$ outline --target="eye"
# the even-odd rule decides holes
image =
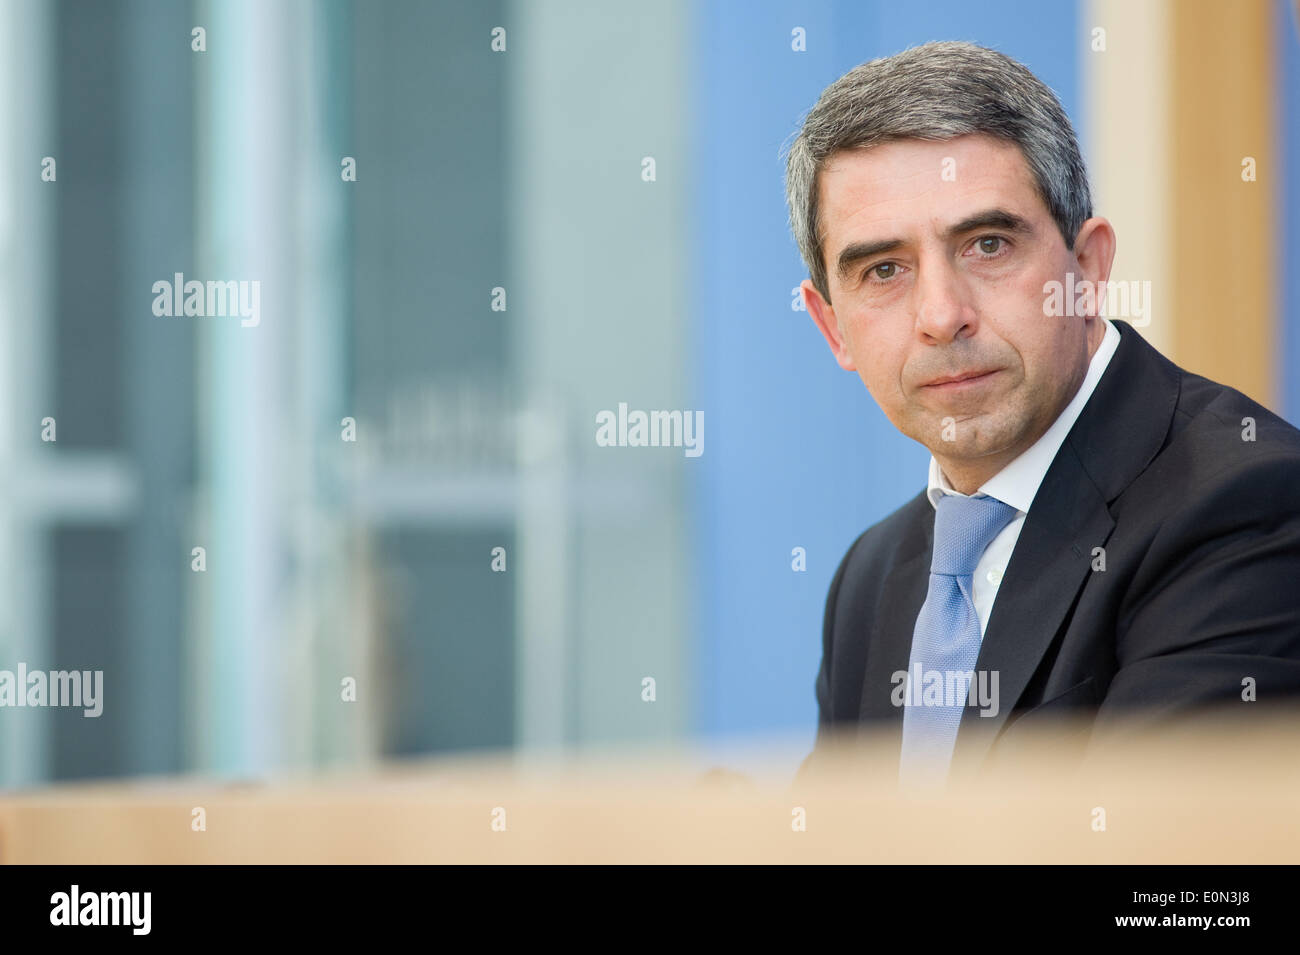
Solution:
[[[892,262],[884,262],[871,267],[866,271],[865,277],[870,280],[881,282],[886,282],[895,277],[897,273],[897,264]]]
[[[1008,245],[1007,240],[999,236],[990,235],[977,239],[974,248],[985,257],[996,257],[1006,251]]]

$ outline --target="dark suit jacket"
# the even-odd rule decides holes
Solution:
[[[1137,712],[1175,721],[1217,703],[1258,708],[1300,696],[1300,431],[1237,391],[1183,370],[1162,356],[1127,322],[1112,320],[1122,337],[1111,361],[1055,457],[1032,503],[999,587],[979,654],[976,671],[999,671],[1000,712],[987,718],[968,705],[959,727],[953,765],[983,766],[1020,728],[1063,713],[1083,714],[1091,736]],[[848,723],[901,735],[903,709],[891,702],[892,674],[908,668],[914,623],[927,592],[935,512],[924,491],[857,538],[834,575],[825,609],[822,662],[815,686],[820,713],[815,756],[827,737]],[[1242,702],[1243,679],[1255,679],[1257,703]],[[1104,548],[1104,570],[1094,568],[1094,548]],[[1254,441],[1244,440],[1245,418],[1254,419]]]

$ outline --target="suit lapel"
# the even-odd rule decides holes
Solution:
[[[933,508],[927,501],[906,535],[897,559],[882,581],[868,649],[860,701],[859,726],[878,741],[888,741],[896,758],[901,749],[903,709],[893,705],[891,698],[894,688],[893,675],[908,668],[915,622],[927,593],[933,540]]]
[[[1091,571],[1093,548],[1106,545],[1115,523],[1104,501],[1070,446],[1064,444],[1035,497],[998,590],[978,656],[975,673],[998,674],[997,710],[993,716],[982,716],[977,708],[968,706],[962,716],[959,751],[953,759],[981,760],[1032,678]]]
[[[928,589],[933,522],[924,549],[897,563],[882,583],[881,592],[882,605],[878,613],[878,628],[868,650],[861,700],[860,719],[865,720],[902,723],[902,708],[892,705],[893,674],[908,669],[915,623]]]

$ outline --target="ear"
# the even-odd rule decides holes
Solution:
[[[1105,291],[1104,284],[1108,281],[1116,248],[1116,237],[1112,225],[1103,217],[1094,217],[1085,221],[1078,234],[1075,245],[1074,254],[1079,266],[1082,278],[1089,280],[1098,289],[1099,301],[1104,299]]]
[[[832,306],[822,298],[810,280],[804,280],[801,284],[806,307],[828,344],[839,366],[845,370],[856,371],[855,365],[846,345]]]

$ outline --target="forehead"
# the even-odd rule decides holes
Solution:
[[[987,208],[1004,208],[1030,219],[1049,215],[1018,145],[979,133],[941,141],[898,140],[863,149],[841,151],[829,157],[819,181],[819,222],[828,259],[849,241],[882,238],[905,238],[927,228],[936,230]]]

